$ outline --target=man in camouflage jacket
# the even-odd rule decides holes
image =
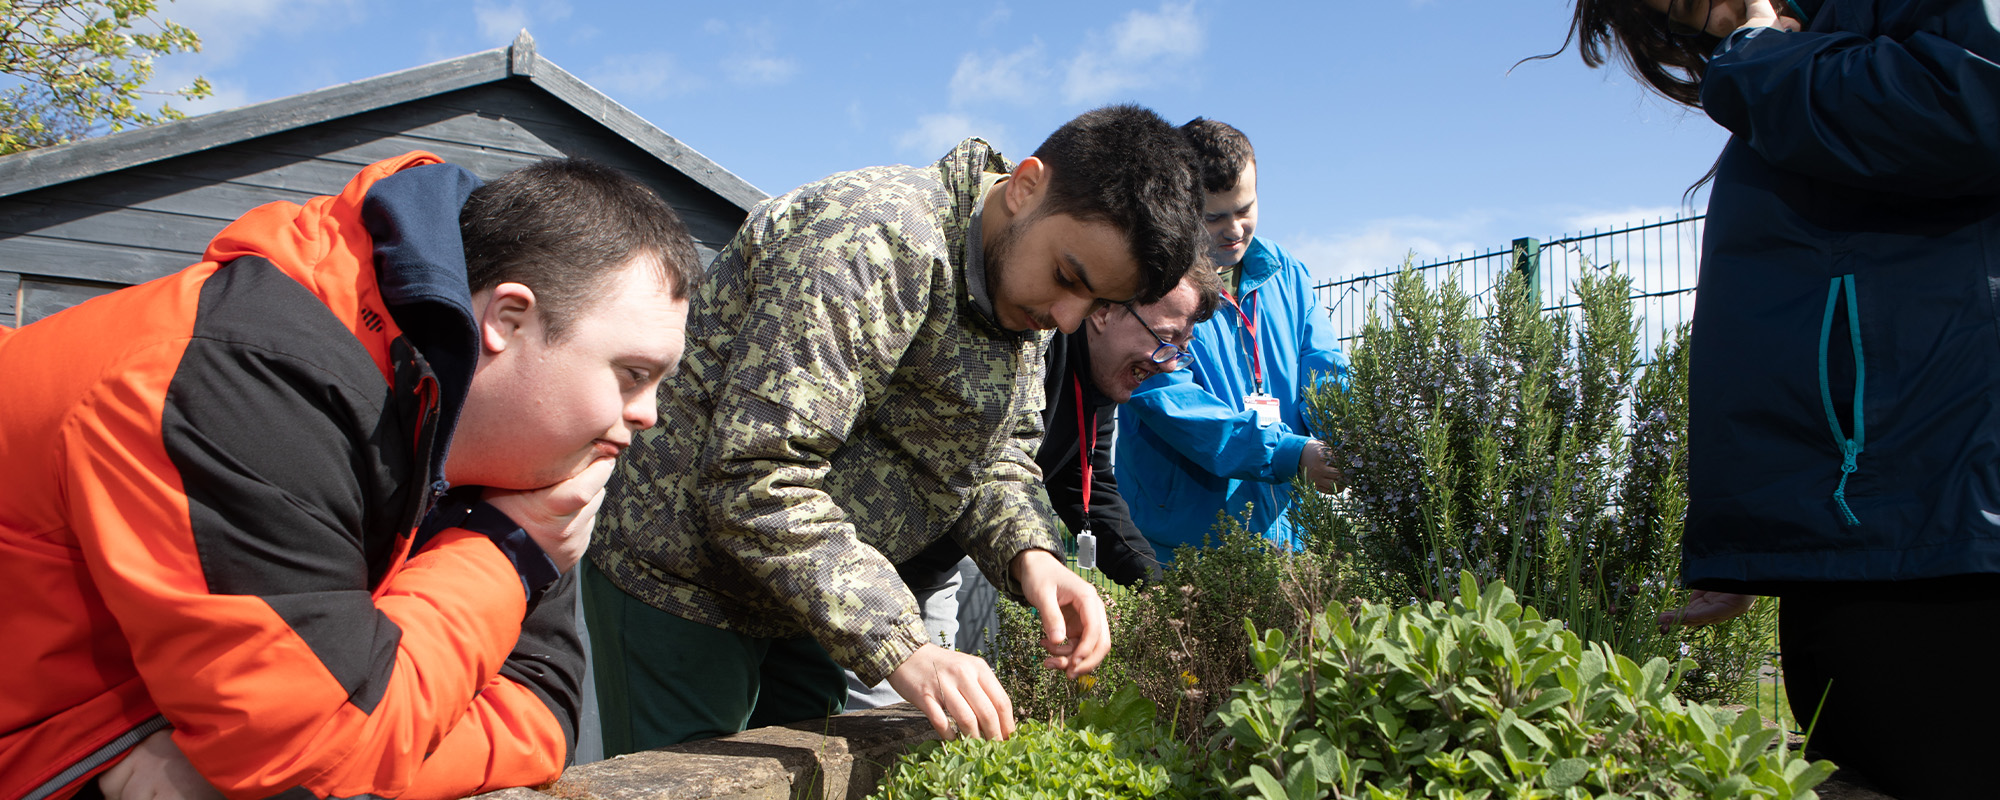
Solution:
[[[967,140],[931,167],[878,167],[835,175],[761,204],[721,254],[692,306],[683,372],[661,390],[661,424],[635,442],[600,516],[585,588],[609,755],[837,712],[844,693],[843,665],[871,684],[886,679],[927,713],[941,735],[1006,736],[1014,727],[1008,700],[984,661],[927,643],[918,609],[894,568],[946,534],[962,545],[994,584],[1043,611],[1050,666],[1076,676],[1093,668],[1109,646],[1101,603],[1090,586],[1065,568],[1033,458],[1040,438],[1044,329],[1072,330],[1099,303],[1161,298],[1199,258],[1199,189],[1185,144],[1173,128],[1146,109],[1114,105],[1069,122],[1015,169],[981,140]]]

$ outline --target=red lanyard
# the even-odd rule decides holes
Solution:
[[[1221,294],[1237,312],[1250,339],[1248,350],[1252,368],[1255,392],[1262,394],[1261,358],[1257,346],[1257,334],[1254,313],[1256,302],[1255,289],[1246,295],[1246,300],[1250,306],[1250,310],[1247,314],[1228,291],[1224,290]]]
[[[1078,419],[1079,455],[1081,461],[1083,478],[1081,491],[1083,511],[1085,518],[1084,527],[1087,531],[1093,468],[1090,455],[1094,452],[1097,435],[1095,425],[1086,425],[1086,419],[1080,377],[1073,376]],[[1088,429],[1088,444],[1085,443],[1085,433]]]

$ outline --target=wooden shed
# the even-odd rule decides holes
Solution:
[[[295,201],[338,191],[361,166],[412,150],[427,150],[487,178],[550,156],[583,156],[624,170],[651,186],[683,217],[707,260],[728,240],[763,193],[536,53],[533,40],[524,30],[511,46],[300,95],[65,145],[0,157],[0,325],[22,326],[95,295],[172,273],[198,261],[207,241],[232,219],[267,201]]]

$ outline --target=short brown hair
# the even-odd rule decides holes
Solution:
[[[1190,320],[1190,325],[1208,321],[1219,308],[1223,286],[1221,278],[1217,271],[1204,265],[1189,271],[1183,280],[1193,284],[1198,292],[1197,306]]]
[[[460,224],[470,288],[475,293],[508,282],[520,283],[534,291],[548,341],[560,341],[574,318],[604,289],[610,275],[636,258],[651,257],[671,298],[687,299],[703,270],[691,236],[677,214],[652,190],[619,170],[583,158],[549,159],[505,174],[473,191],[460,212]]]
[[[1179,129],[1193,149],[1204,190],[1209,193],[1230,191],[1235,188],[1244,169],[1255,162],[1254,149],[1246,135],[1229,124],[1197,116]]]

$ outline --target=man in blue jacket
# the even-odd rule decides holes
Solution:
[[[1206,195],[1203,221],[1211,237],[1211,257],[1224,283],[1224,304],[1213,317],[1195,328],[1192,368],[1158,375],[1143,383],[1121,411],[1115,470],[1133,519],[1163,561],[1181,544],[1201,545],[1222,512],[1240,518],[1249,508],[1248,528],[1294,547],[1299,539],[1287,517],[1293,478],[1301,475],[1321,490],[1335,489],[1340,473],[1326,461],[1327,448],[1308,433],[1301,402],[1304,390],[1319,380],[1344,380],[1346,361],[1312,293],[1306,266],[1277,245],[1253,237],[1258,212],[1255,156],[1249,140],[1237,128],[1198,117],[1180,129],[1195,149]]]

